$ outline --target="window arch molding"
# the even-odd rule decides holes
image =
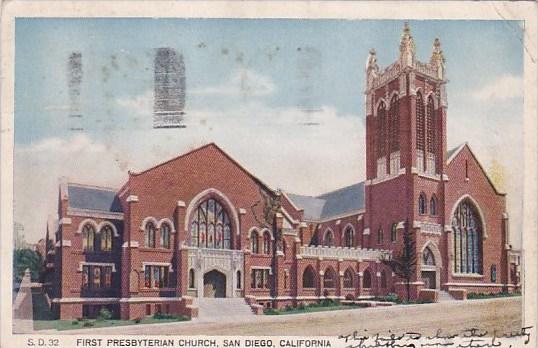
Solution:
[[[419,215],[423,215],[427,214],[427,207],[428,201],[425,193],[423,192],[422,191],[419,195],[418,200],[418,211]]]
[[[190,226],[190,222],[192,219],[194,213],[200,204],[204,201],[208,199],[214,199],[225,208],[228,213],[230,217],[232,228],[232,233],[234,230],[236,235],[240,234],[239,227],[239,220],[237,210],[232,203],[228,197],[218,190],[214,188],[209,188],[197,194],[190,202],[186,210],[184,226]]]
[[[149,222],[153,223],[153,224],[157,230],[159,224],[158,220],[152,216],[147,216],[149,217],[144,218],[141,223],[140,228],[141,231],[145,231],[146,226]]]
[[[261,235],[260,231],[255,227],[251,227],[249,231],[248,232],[247,237],[249,241],[248,246],[251,252],[257,254],[258,254],[260,249],[259,246],[259,239]]]
[[[339,278],[336,272],[332,266],[328,266],[323,273],[323,286],[324,288],[333,289],[337,287],[337,282]]]
[[[434,106],[434,110],[437,110],[438,108],[438,99],[436,93],[433,91],[431,91],[426,94],[423,93],[424,99],[426,101],[428,101],[430,97],[432,98]]]
[[[86,224],[90,224],[94,229],[96,233],[99,231],[101,226],[96,223],[95,220],[89,218],[84,220],[79,224],[77,231],[77,234],[82,234],[82,231],[84,227]],[[104,222],[100,223],[103,224]],[[114,229],[113,230],[114,232]]]
[[[348,238],[347,235],[348,231],[351,231],[351,246],[350,247],[354,247],[355,243],[355,237],[356,233],[355,229],[352,224],[353,223],[347,223],[343,229],[342,241],[341,242],[342,246],[349,247],[347,244],[348,240],[346,239]]]
[[[311,289],[312,288],[316,288],[316,273],[314,269],[311,265],[309,265],[303,270],[302,275],[302,282],[303,288]]]
[[[335,234],[331,228],[327,228],[323,234],[322,243],[323,246],[334,246],[335,240]],[[327,245],[326,243],[327,239],[326,239],[328,235],[331,235],[331,240],[330,238],[331,243],[330,244],[332,245]]]
[[[429,211],[430,215],[435,216],[439,215],[439,206],[437,196],[434,194],[432,194],[432,195],[429,202]]]
[[[115,237],[119,237],[119,234],[115,225],[109,221],[102,221],[98,226],[98,230],[96,230],[100,232],[104,227],[110,227],[113,233],[114,238]]]
[[[372,273],[369,268],[368,268],[363,271],[362,283],[362,287],[365,289],[371,289],[373,285],[372,282],[373,281],[372,277]]]
[[[384,106],[385,111],[388,111],[387,106],[387,105],[391,105],[384,99],[386,98],[379,98],[375,105],[374,110],[374,117],[377,117],[379,108],[380,108],[381,104],[385,105]]]
[[[267,228],[263,228],[260,232],[259,230],[259,234],[262,235],[266,233],[268,233],[270,235],[271,239],[271,241],[274,241],[274,237],[272,232],[271,230]]]
[[[355,281],[354,272],[352,268],[350,267],[348,267],[344,272],[343,278],[344,276],[343,283],[343,288],[354,288]]]
[[[159,220],[157,225],[156,226],[157,229],[160,229],[163,224],[167,224],[168,225],[170,229],[170,233],[174,233],[176,232],[175,229],[174,224],[171,219],[167,218],[162,218],[164,219]]]
[[[427,249],[428,249],[432,252],[434,260],[435,260],[435,267],[437,267],[441,269],[443,268],[442,260],[442,256],[437,246],[434,242],[430,241],[429,241],[425,243],[421,249],[419,256],[420,256],[420,264],[424,266],[422,256]]]
[[[464,194],[454,203],[449,216],[452,218],[454,215],[458,207],[464,200],[468,199],[474,206],[474,207],[479,215],[481,221],[482,233],[482,239],[487,239],[488,236],[486,223],[485,216],[477,201],[470,195],[468,194]]]

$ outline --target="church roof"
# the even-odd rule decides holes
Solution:
[[[67,183],[69,207],[71,208],[105,212],[121,213],[122,209],[115,190],[101,187],[80,185],[79,184]]]
[[[356,212],[360,210],[364,209],[364,182],[360,182],[334,191],[328,192],[318,196],[310,196],[287,193],[287,195],[293,204],[304,211],[304,218],[307,220],[323,220]]]

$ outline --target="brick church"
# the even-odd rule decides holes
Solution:
[[[306,196],[275,190],[265,184],[214,143],[206,145],[138,173],[130,172],[126,183],[117,189],[62,182],[59,191],[57,227],[49,231],[56,237],[47,259],[49,293],[54,311],[60,319],[91,317],[104,305],[122,319],[138,318],[160,312],[197,316],[196,298],[209,297],[242,298],[255,310],[265,307],[278,308],[319,301],[323,299],[356,300],[395,293],[405,298],[405,283],[381,259],[396,255],[403,247],[403,233],[408,233],[414,241],[416,264],[410,287],[413,300],[430,293],[447,292],[456,296],[466,292],[489,292],[512,291],[519,286],[519,252],[510,246],[505,194],[498,191],[469,146],[464,144],[447,152],[446,130],[447,110],[443,54],[438,38],[434,41],[430,61],[425,63],[416,60],[413,38],[406,23],[402,32],[398,59],[384,70],[377,67],[375,50],[370,51],[366,66],[365,110],[366,116],[366,180],[317,196]]]

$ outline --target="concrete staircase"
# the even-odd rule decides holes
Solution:
[[[438,302],[444,302],[455,301],[455,300],[448,292],[443,290],[439,290],[438,293]]]
[[[234,321],[250,320],[254,315],[250,306],[246,303],[244,298],[195,298],[193,304],[198,307],[198,317],[195,321],[211,322]]]

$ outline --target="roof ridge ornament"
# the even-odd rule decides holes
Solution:
[[[410,31],[409,23],[405,20],[403,30],[401,37],[400,44],[400,60],[402,68],[407,67],[407,66],[412,67],[414,63],[415,59],[415,52],[416,50],[414,40],[411,34],[411,29]]]

